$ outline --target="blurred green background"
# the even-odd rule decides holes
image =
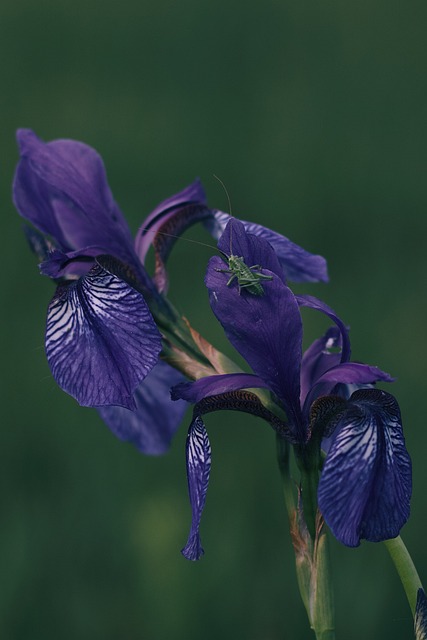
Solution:
[[[227,186],[235,215],[267,224],[329,260],[331,283],[304,288],[326,300],[352,328],[353,358],[377,365],[399,378],[392,389],[401,404],[407,441],[414,463],[413,516],[402,532],[422,575],[427,580],[426,528],[427,436],[425,413],[427,356],[426,155],[426,3],[422,2],[266,0],[259,2],[140,0],[40,0],[2,0],[0,7],[0,165],[2,257],[2,378],[0,574],[0,639],[5,640],[138,640],[243,638],[249,640],[304,640],[311,637],[296,586],[292,553],[276,464],[274,435],[263,422],[229,413],[209,416],[207,422],[215,457],[202,531],[206,556],[197,564],[184,561],[179,552],[186,539],[190,518],[186,489],[184,450],[187,419],[167,456],[150,460],[114,438],[93,410],[81,408],[55,385],[44,358],[43,339],[46,308],[53,291],[52,283],[39,276],[9,193],[17,155],[14,136],[17,127],[31,127],[45,140],[61,137],[77,138],[95,147],[104,157],[112,189],[134,232],[150,209],[200,175],[212,206],[227,209],[227,200],[213,173],[219,175]],[[338,639],[412,638],[410,610],[383,545],[364,544],[355,550],[333,543]],[[211,318],[202,280],[210,249],[180,241],[172,258],[171,298],[202,333],[221,348],[227,348],[220,329]],[[327,324],[314,313],[305,313],[307,342],[320,334]],[[202,231],[193,230],[187,236],[210,242]]]

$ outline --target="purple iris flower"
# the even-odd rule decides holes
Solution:
[[[149,300],[160,298],[155,285],[143,266],[144,252],[137,253],[129,228],[109,189],[102,159],[91,147],[79,142],[61,139],[45,144],[30,130],[20,130],[17,135],[21,156],[16,172],[13,188],[14,202],[20,214],[36,228],[26,228],[30,244],[42,260],[40,270],[58,283],[57,289],[48,309],[46,336],[46,353],[52,373],[59,386],[84,406],[96,407],[106,423],[119,438],[130,441],[143,453],[158,454],[165,452],[187,406],[183,401],[175,408],[169,397],[170,386],[184,377],[159,359],[162,339],[149,307]],[[194,197],[200,198],[196,184],[175,197],[175,210],[192,207]]]
[[[363,388],[379,381],[392,381],[391,377],[376,367],[350,361],[350,344],[347,328],[331,308],[311,296],[296,296],[287,286],[283,270],[271,245],[265,240],[248,233],[239,221],[231,220],[218,244],[220,251],[228,254],[231,242],[234,255],[242,257],[246,265],[256,265],[258,273],[270,278],[258,279],[263,291],[262,295],[255,295],[239,283],[237,277],[232,282],[221,257],[211,257],[206,276],[212,310],[222,325],[229,340],[250,366],[254,374],[241,373],[206,377],[192,383],[181,383],[173,391],[173,396],[196,404],[187,439],[187,469],[192,518],[190,534],[182,554],[195,561],[203,554],[199,533],[200,520],[205,501],[211,461],[211,452],[202,414],[218,409],[247,410],[239,390],[268,389],[276,403],[286,415],[284,422],[258,410],[258,415],[269,421],[277,432],[302,450],[316,437],[320,441],[324,436],[330,439],[329,452],[323,467],[318,490],[319,507],[333,534],[347,546],[357,546],[362,538],[373,541],[395,537],[408,518],[411,489],[411,462],[405,447],[398,404],[391,394],[372,388]],[[302,331],[301,306],[319,310],[334,322],[334,326],[302,353]],[[257,414],[255,395],[249,412]]]
[[[171,309],[162,295],[167,289],[166,260],[178,235],[195,222],[203,221],[213,235],[221,233],[229,215],[208,208],[204,191],[198,179],[179,193],[161,203],[143,222],[134,242],[127,224],[111,193],[102,160],[95,150],[82,143],[70,140],[60,140],[44,143],[31,130],[19,130],[17,136],[21,156],[14,179],[13,196],[17,210],[34,227],[27,227],[26,232],[31,246],[41,259],[40,270],[59,285],[47,311],[46,352],[52,373],[59,386],[84,406],[96,407],[107,424],[118,437],[133,442],[142,452],[155,454],[164,452],[183,415],[186,403],[171,403],[168,389],[183,377],[159,359],[162,338],[152,314],[154,306],[167,316]],[[322,257],[311,255],[279,234],[259,225],[245,223],[254,232],[267,237],[274,245],[289,276],[301,280],[327,280],[326,263]],[[150,245],[154,246],[156,267],[153,279],[146,273],[144,262]],[[168,321],[174,322],[173,312]]]

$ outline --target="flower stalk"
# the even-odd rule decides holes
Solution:
[[[401,537],[399,535],[395,538],[384,541],[385,546],[387,549],[394,564],[406,594],[411,610],[413,617],[415,614],[418,590],[422,588],[422,584],[413,561]]]
[[[327,535],[324,521],[318,509],[315,490],[318,483],[318,467],[314,466],[309,471],[308,464],[310,457],[299,456],[299,467],[302,471],[302,478],[296,506],[294,496],[294,484],[290,471],[290,444],[282,438],[277,437],[277,457],[282,478],[285,502],[289,520],[291,537],[295,555],[297,579],[302,600],[306,609],[310,624],[318,640],[334,640],[335,636],[334,627],[334,601],[331,578],[330,562]],[[305,490],[309,495],[305,502],[301,499]],[[314,528],[311,533],[307,521],[313,523]],[[315,460],[315,456],[311,456],[311,461]]]

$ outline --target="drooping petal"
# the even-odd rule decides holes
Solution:
[[[62,251],[67,252],[93,246],[100,247],[98,254],[110,254],[127,263],[137,264],[131,233],[123,216],[113,198],[109,188],[102,159],[92,148],[80,142],[69,140],[56,140],[45,144],[31,130],[19,130],[17,135],[21,156],[14,179],[13,194],[16,208],[23,217],[31,222],[41,231],[53,237]]]
[[[348,329],[332,308],[322,301],[310,295],[297,295],[296,298],[300,306],[305,306],[320,311],[334,321],[341,333],[341,362],[345,362],[349,361],[351,353],[349,334]]]
[[[211,211],[207,206],[205,193],[200,181],[196,180],[184,190],[162,202],[143,222],[137,234],[135,241],[135,250],[143,264],[151,243],[154,247],[156,264],[154,278],[159,292],[166,292],[168,282],[165,263],[177,239],[187,228],[200,221],[204,220],[212,215]]]
[[[415,640],[427,640],[427,598],[423,588],[419,588],[417,594],[416,608],[415,612],[414,623]]]
[[[274,249],[288,279],[295,282],[307,282],[328,281],[327,267],[325,259],[318,255],[313,255],[294,243],[284,236],[256,223],[240,220],[244,225],[247,232],[256,236],[264,239],[270,243]],[[217,210],[213,212],[213,219],[208,220],[205,224],[214,237],[219,238],[225,229],[231,217],[229,214]]]
[[[172,399],[184,398],[196,403],[194,409],[194,414],[200,416],[219,411],[237,411],[256,416],[266,421],[280,437],[284,438],[293,444],[299,444],[299,440],[295,438],[294,432],[285,421],[269,408],[270,404],[268,396],[264,398],[259,397],[259,392],[253,391],[249,385],[255,381],[256,377],[249,374],[237,374],[242,376],[246,376],[247,380],[231,381],[232,385],[212,380],[221,377],[227,378],[231,376],[213,376],[210,381],[205,377],[206,385],[198,385],[200,381],[179,384],[171,390]],[[191,388],[194,383],[195,389]]]
[[[320,479],[318,494],[320,510],[336,538],[348,546],[358,546],[361,539],[377,542],[397,536],[409,516],[411,489],[411,462],[405,446],[399,407],[393,396],[380,389],[357,390],[348,401],[347,409],[340,418]]]
[[[82,406],[118,405],[132,409],[136,407],[132,394],[156,363],[161,347],[161,338],[147,305],[142,295],[123,281],[96,264],[87,275],[69,285],[59,287],[48,309],[46,336],[46,353],[52,373],[60,387],[75,398]]]
[[[172,400],[176,400],[180,398],[194,404],[209,396],[221,394],[241,389],[260,388],[264,388],[268,386],[262,379],[251,374],[238,373],[234,374],[229,374],[209,376],[205,377],[193,382],[183,382],[173,387],[171,394]]]
[[[263,295],[256,296],[243,289],[240,293],[237,284],[233,282],[228,286],[229,274],[220,272],[225,263],[218,257],[214,257],[210,260],[205,282],[209,290],[211,307],[224,329],[229,340],[251,367],[255,374],[265,381],[269,387],[283,402],[289,421],[294,428],[296,437],[304,438],[299,400],[300,388],[300,373],[302,333],[302,325],[299,307],[291,290],[273,272],[265,271],[273,280],[262,280]],[[253,264],[253,254],[243,256],[246,264]],[[236,225],[236,234],[240,232]]]
[[[160,360],[135,391],[134,396],[136,407],[134,411],[118,406],[106,406],[98,408],[100,416],[115,435],[122,440],[130,442],[141,452],[148,455],[160,455],[166,453],[170,446],[171,441],[180,424],[188,405],[184,400],[172,402],[170,398],[170,388],[183,380],[183,376],[179,372]]]
[[[186,453],[188,489],[192,513],[192,519],[190,532],[185,546],[182,550],[182,554],[188,559],[194,561],[199,559],[204,553],[201,543],[199,531],[201,517],[205,503],[209,480],[211,461],[211,449],[207,433],[202,419],[197,415],[191,423],[187,438]]]

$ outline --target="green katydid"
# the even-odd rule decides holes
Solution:
[[[232,249],[232,217],[229,222],[230,226],[230,251],[229,255],[220,250],[220,253],[224,256],[228,263],[228,269],[215,269],[216,271],[232,275],[226,283],[229,287],[236,278],[237,280],[239,295],[242,289],[255,296],[262,296],[264,291],[261,280],[273,280],[272,276],[268,276],[261,273],[262,266],[258,265],[247,266],[242,256],[234,255]],[[230,215],[232,215],[231,210],[231,204],[228,192],[224,184],[220,178],[215,175],[214,176],[221,184],[227,196],[229,205]]]

